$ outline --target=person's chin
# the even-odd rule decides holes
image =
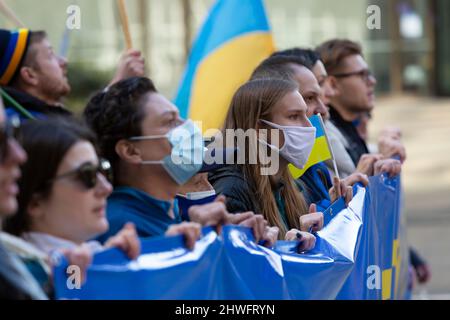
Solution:
[[[371,112],[374,108],[375,106],[374,101],[370,100],[372,99],[367,99],[367,100],[363,102],[365,103],[361,103],[360,107],[360,111],[363,112]]]
[[[71,86],[67,84],[61,91],[62,92],[62,96],[64,97],[68,96],[71,92]]]
[[[104,215],[103,217],[99,217],[96,219],[98,219],[96,224],[100,230],[100,232],[106,232],[108,230],[109,226],[109,224],[107,219]]]
[[[18,208],[17,200],[14,198],[11,199],[1,200],[2,205],[0,205],[0,217],[8,217],[13,215],[17,212]]]
[[[69,82],[68,78],[64,76],[60,81],[61,86],[59,91],[61,95],[62,96],[66,96],[70,94],[72,89]]]

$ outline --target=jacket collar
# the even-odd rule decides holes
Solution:
[[[29,111],[33,111],[45,114],[52,114],[69,115],[72,113],[62,106],[54,105],[50,105],[34,96],[22,91],[9,87],[5,87],[4,90],[15,100],[23,107]],[[9,106],[6,102],[6,107],[13,107]]]
[[[132,202],[139,207],[144,211],[147,211],[147,208],[156,206],[166,213],[168,213],[173,204],[173,211],[176,217],[178,214],[178,208],[176,198],[172,201],[166,201],[154,198],[145,192],[135,188],[127,186],[121,186],[115,188],[113,192],[110,196],[110,198],[120,198]]]

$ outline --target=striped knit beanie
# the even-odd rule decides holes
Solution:
[[[21,65],[28,48],[31,31],[27,29],[11,30],[13,31],[0,29],[0,86],[8,86],[20,68]]]

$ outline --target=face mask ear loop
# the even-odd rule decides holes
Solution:
[[[141,164],[144,165],[154,165],[163,164],[163,161],[152,161],[148,160],[150,161],[142,161]]]
[[[283,136],[285,139],[286,140],[286,135],[284,130],[280,125],[278,128],[278,125],[270,122],[266,120],[261,119],[257,120],[264,123],[272,128],[272,130],[277,130],[283,134]],[[271,148],[271,149],[277,151],[275,152],[279,152],[282,150],[286,143],[286,141],[285,140],[285,144],[280,148],[275,146],[275,145],[267,143],[266,141],[260,140],[259,141],[264,143]]]
[[[168,138],[166,133],[166,135],[162,135],[146,136],[132,137],[127,140],[131,141],[137,141],[152,140],[159,139]],[[141,161],[141,164],[144,165],[157,165],[162,164],[165,162],[162,160],[155,160],[153,161],[150,160],[146,161]]]
[[[167,135],[155,135],[153,136],[144,136],[132,137],[127,140],[131,141],[136,141],[151,140],[167,138]]]

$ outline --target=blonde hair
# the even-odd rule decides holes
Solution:
[[[278,79],[257,79],[248,82],[241,86],[235,94],[233,98],[222,130],[224,135],[226,129],[241,129],[245,131],[249,129],[257,129],[259,120],[261,119],[270,121],[270,114],[274,106],[288,93],[298,91],[298,87],[294,82]],[[284,183],[284,187],[281,192],[281,197],[284,201],[286,217],[288,226],[285,225],[279,212],[275,198],[273,194],[270,176],[261,174],[262,165],[258,162],[255,164],[251,164],[246,160],[245,164],[239,165],[243,173],[246,180],[256,188],[256,198],[263,215],[271,226],[277,226],[280,230],[280,238],[284,238],[286,232],[288,227],[300,229],[300,216],[308,212],[306,201],[296,185],[294,180],[287,167],[279,169],[284,171],[282,174],[282,180]],[[248,149],[250,144],[246,143],[245,150],[246,158],[250,153]]]

